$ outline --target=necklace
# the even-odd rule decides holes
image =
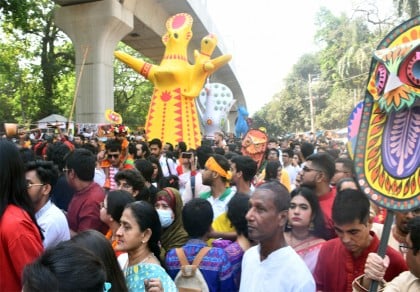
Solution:
[[[141,264],[149,260],[150,259],[155,257],[153,253],[151,253],[139,262],[136,264]],[[128,257],[125,265],[124,268],[124,269],[128,268],[129,261]],[[134,265],[129,265],[131,266],[135,265],[133,264]],[[132,259],[135,260],[135,259],[136,258]]]
[[[310,233],[300,238],[294,235],[293,232],[290,232],[290,246],[293,248],[301,244],[311,237]],[[305,243],[308,245],[311,242],[309,241]]]

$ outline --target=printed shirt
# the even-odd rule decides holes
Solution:
[[[222,248],[211,248],[203,258],[199,266],[200,270],[206,281],[210,292],[221,291],[237,291],[237,288],[235,287],[231,264],[230,264],[227,253]],[[195,257],[201,249],[207,245],[204,241],[196,239],[190,239],[183,248],[185,254],[189,262],[192,263]],[[175,249],[171,249],[166,256],[166,262],[168,273],[173,280],[180,270],[181,266],[178,258]]]

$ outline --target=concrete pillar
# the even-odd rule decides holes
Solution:
[[[105,109],[114,109],[113,85],[114,87],[113,66],[114,57],[113,53],[119,41],[128,33],[133,29],[133,14],[120,4],[118,0],[104,0],[90,3],[59,7],[55,12],[55,24],[66,33],[73,42],[76,54],[76,83],[80,74],[83,62],[85,52],[87,51],[87,57],[83,68],[78,91],[75,112],[72,117],[75,122],[92,123],[105,123]]]

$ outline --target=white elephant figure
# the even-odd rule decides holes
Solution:
[[[197,107],[200,117],[201,124],[204,130],[203,136],[208,139],[214,139],[214,132],[226,131],[228,120],[228,114],[232,106],[235,102],[232,92],[226,85],[219,83],[207,83],[201,91],[198,99],[197,100]]]

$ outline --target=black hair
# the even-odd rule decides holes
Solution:
[[[408,228],[410,236],[410,238],[412,242],[413,253],[415,256],[420,249],[420,216],[416,216],[408,221]]]
[[[136,169],[140,172],[145,180],[150,183],[152,181],[152,177],[154,170],[153,166],[149,159],[140,159],[135,161],[135,165]]]
[[[281,152],[284,154],[288,154],[286,155],[290,158],[293,158],[294,154],[294,151],[292,149],[288,148],[286,149],[285,149]]]
[[[353,176],[354,176],[355,171],[354,170],[354,163],[352,159],[346,158],[337,158],[336,160],[335,158],[335,163],[342,163],[344,168],[347,172]]]
[[[122,145],[120,140],[115,139],[111,139],[106,142],[105,147],[106,151],[117,152],[117,151],[120,152],[122,151]]]
[[[86,149],[78,148],[68,154],[65,159],[67,168],[70,170],[72,169],[80,180],[85,181],[93,181],[94,176],[95,172],[96,162],[96,158],[93,153]]]
[[[41,236],[41,238],[44,238],[35,218],[35,213],[33,204],[27,191],[27,187],[24,164],[19,154],[18,149],[15,144],[5,139],[0,139],[0,213],[0,221],[8,205],[13,204],[26,211],[35,225],[37,226]]]
[[[182,219],[184,228],[188,234],[190,238],[200,238],[204,236],[208,232],[213,220],[213,210],[211,204],[207,200],[200,198],[194,198],[185,204],[182,211]]]
[[[65,158],[71,151],[71,149],[65,143],[61,142],[56,142],[52,144],[47,148],[47,160],[53,161],[58,167],[60,173],[65,166]]]
[[[22,159],[24,164],[28,163],[27,162],[35,160],[35,154],[33,150],[29,148],[23,147],[21,148],[19,148],[19,153]]]
[[[136,169],[124,169],[119,171],[115,174],[114,179],[117,183],[120,180],[125,179],[133,188],[133,190],[138,190],[140,194],[140,192],[145,188],[145,179],[140,172]]]
[[[313,166],[317,167],[320,170],[325,173],[328,180],[331,180],[335,173],[335,162],[333,158],[330,154],[326,153],[315,153],[306,158],[307,161],[311,161]]]
[[[233,163],[235,163],[237,173],[238,172],[242,172],[243,179],[248,182],[252,181],[257,171],[257,163],[250,157],[248,156],[238,155],[234,157],[233,157],[231,161]]]
[[[213,152],[213,148],[211,146],[205,145],[200,145],[202,146],[197,147],[196,151],[197,161],[197,167],[200,169],[204,169],[205,165],[205,164],[207,160]]]
[[[228,204],[227,216],[238,235],[243,235],[248,239],[248,223],[245,217],[249,209],[249,195],[239,192],[234,195]]]
[[[356,180],[352,177],[345,177],[341,179],[336,183],[336,190],[337,192],[342,191],[343,191],[342,187],[343,183],[348,182],[353,182],[360,191],[360,187],[357,181],[358,180]]]
[[[151,163],[156,165],[158,169],[158,173],[156,178],[154,179],[158,182],[163,176],[163,173],[162,168],[160,164],[159,159],[155,156],[151,155],[148,159]],[[153,178],[150,179],[153,180]],[[153,164],[152,167],[153,169]]]
[[[279,150],[275,148],[267,148],[265,155],[265,156],[267,159],[270,153],[271,152],[275,152],[278,159],[279,157]]]
[[[340,225],[353,223],[356,219],[362,224],[367,224],[369,219],[369,215],[370,205],[369,200],[363,192],[359,190],[346,189],[337,193],[336,197],[333,204],[332,211],[332,218],[335,223]]]
[[[228,151],[230,152],[226,152],[224,156],[226,159],[232,162],[232,160],[233,158],[239,156],[243,156],[238,154],[239,153]]]
[[[185,142],[181,141],[179,143],[178,141],[178,146],[179,152],[186,152],[187,148],[187,146]]]
[[[278,212],[285,211],[283,210],[288,210],[290,205],[290,194],[286,187],[284,185],[277,181],[270,181],[270,182],[262,184],[255,189],[254,193],[259,190],[267,190],[271,192],[273,198],[273,202],[276,207]]]
[[[227,172],[230,171],[230,164],[228,160],[222,155],[214,153],[212,156],[220,167]],[[226,182],[228,178],[220,176],[223,181]]]
[[[269,181],[273,180],[277,180],[278,182],[278,170],[281,166],[280,162],[278,161],[268,161],[265,167],[265,175],[264,180],[268,182]]]
[[[173,144],[169,142],[166,142],[165,144],[166,146],[167,144],[169,149],[167,149],[171,152],[175,151],[174,150]]]
[[[48,292],[52,291],[67,292],[103,292],[104,284],[106,280],[106,273],[104,265],[100,259],[90,251],[70,241],[59,242],[57,246],[46,249],[42,255],[32,263],[26,266],[23,271],[23,292]]]
[[[308,142],[304,142],[300,145],[301,147],[301,152],[305,160],[311,155],[315,152],[314,151],[315,148],[313,144]]]
[[[152,139],[151,141],[149,141],[148,145],[149,143],[149,148],[152,145],[157,145],[159,149],[162,149],[162,141],[160,139],[156,138]]]
[[[136,144],[141,145],[141,149],[144,154],[143,156],[146,160],[150,155],[150,150],[146,142],[142,141],[141,141]]]
[[[36,174],[40,181],[44,184],[49,184],[52,188],[56,183],[59,175],[59,171],[57,166],[51,161],[39,160],[34,160],[36,161],[31,161],[26,164],[26,172],[34,170]]]
[[[79,233],[70,240],[79,246],[87,249],[94,254],[99,257],[104,265],[106,272],[106,281],[111,283],[111,288],[109,292],[123,292],[128,291],[123,273],[120,267],[111,244],[109,240],[101,233],[95,230],[91,229],[92,230],[86,230]]]
[[[307,200],[311,208],[312,214],[313,230],[311,231],[314,236],[325,239],[329,239],[328,234],[325,223],[323,212],[320,206],[319,201],[313,189],[304,186],[299,188],[292,191],[291,194],[291,199],[296,196],[300,195]]]
[[[159,243],[161,234],[161,225],[159,217],[157,212],[153,205],[148,202],[142,201],[137,201],[127,205],[125,209],[130,209],[134,217],[142,232],[149,228],[151,231],[151,236],[147,244],[150,250],[161,263],[163,265],[165,264],[161,261],[160,254],[160,247]]]
[[[175,188],[175,189],[179,190],[180,186],[179,185],[179,177],[176,175],[170,175],[166,177],[161,177],[158,182],[158,189],[163,189],[167,187]]]
[[[95,146],[90,143],[85,143],[81,145],[81,148],[86,149],[90,151],[95,155],[96,155],[100,152],[99,151],[98,147]]]
[[[112,217],[115,222],[119,222],[122,215],[123,211],[127,204],[131,203],[135,201],[134,197],[128,192],[123,190],[113,190],[115,191],[110,191],[107,195],[107,213]]]

